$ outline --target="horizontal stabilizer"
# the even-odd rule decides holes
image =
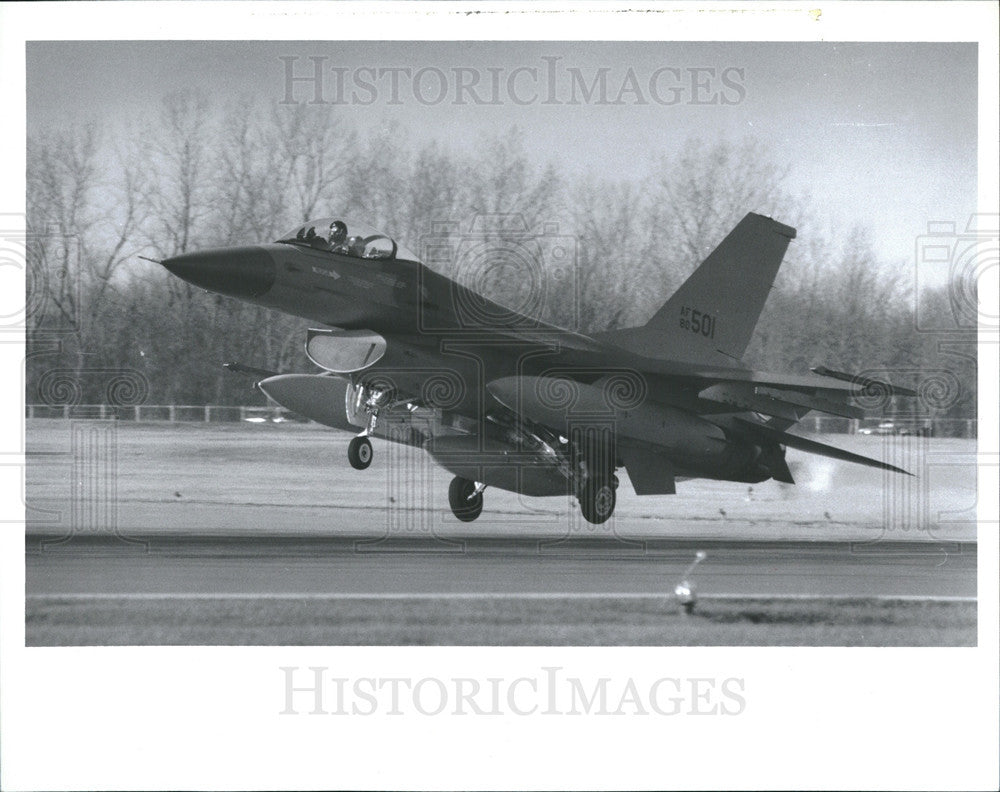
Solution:
[[[870,389],[887,390],[893,395],[912,397],[917,397],[918,393],[914,390],[893,385],[885,381],[858,375],[835,371],[822,366],[810,368],[815,374],[851,383],[857,387],[859,391],[863,389]]]
[[[854,463],[907,475],[914,475],[905,470],[871,458],[862,456],[839,448],[757,424],[737,418],[737,422],[759,437],[776,442],[782,445],[826,457]]]

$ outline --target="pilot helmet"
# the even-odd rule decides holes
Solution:
[[[338,219],[330,224],[329,240],[331,244],[335,244],[338,245],[343,243],[347,237],[347,225]]]

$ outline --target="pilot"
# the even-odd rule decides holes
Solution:
[[[300,241],[304,241],[306,232],[304,225],[298,231],[296,235],[296,239]]]
[[[347,228],[346,224],[339,220],[331,222],[328,237],[329,243],[333,252],[344,253],[348,251],[345,242],[347,239]]]
[[[347,242],[350,255],[358,257],[364,257],[365,242],[363,237],[358,235],[350,237]]]

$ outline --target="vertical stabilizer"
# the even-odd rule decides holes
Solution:
[[[718,365],[731,365],[742,357],[748,345],[790,240],[795,238],[796,230],[764,216],[749,213],[739,223],[644,326],[599,334],[597,338],[648,357]]]

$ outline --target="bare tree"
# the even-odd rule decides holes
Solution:
[[[211,211],[212,159],[209,142],[213,133],[207,98],[193,90],[170,93],[164,100],[159,127],[148,132],[151,147],[152,185],[146,197],[152,220],[151,245],[160,257],[175,256],[203,244],[216,241],[206,221]]]
[[[93,195],[97,177],[98,132],[94,126],[88,125],[72,131],[43,133],[30,137],[27,154],[27,199],[28,257],[40,289],[44,291],[44,306],[33,315],[33,331],[42,330],[41,323],[52,322],[64,328],[75,326],[81,314],[80,295],[85,272],[81,263],[87,258],[89,237],[95,222]]]
[[[424,147],[414,156],[408,176],[405,181],[398,236],[413,250],[419,252],[420,240],[432,231],[432,222],[461,221],[466,204],[464,196],[468,186],[463,181],[462,169],[454,156],[434,141]]]
[[[699,140],[688,141],[679,157],[661,160],[650,189],[651,209],[650,223],[654,233],[653,241],[658,249],[671,251],[675,256],[674,263],[686,270],[697,266],[748,210],[788,218],[785,222],[795,224],[790,214],[795,202],[783,186],[789,172],[789,165],[776,162],[755,139],[747,139],[738,145],[723,140],[708,146]]]
[[[471,185],[468,190],[469,214],[521,214],[529,228],[537,228],[541,223],[559,220],[563,206],[562,182],[553,165],[538,166],[527,156],[522,133],[514,126],[506,134],[486,139],[480,148],[481,153],[470,163],[466,171]]]
[[[530,234],[549,234],[546,223],[558,223],[558,235],[575,241],[569,280],[546,247],[541,261],[547,292],[542,319],[590,332],[644,323],[747,211],[760,212],[799,228],[747,354],[747,362],[766,368],[802,370],[818,363],[850,370],[875,366],[941,366],[940,351],[915,333],[912,298],[878,259],[870,236],[861,228],[845,234],[821,233],[805,202],[786,187],[789,164],[776,162],[759,142],[690,142],[677,157],[661,158],[645,181],[611,181],[585,176],[567,184],[556,169],[531,158],[517,129],[483,141],[475,155],[460,155],[441,142],[413,150],[403,128],[382,127],[361,140],[329,107],[279,106],[267,114],[246,99],[218,109],[195,91],[166,96],[158,126],[126,135],[120,150],[111,150],[94,127],[30,135],[28,153],[29,252],[51,304],[31,318],[29,345],[54,325],[67,326],[87,316],[77,335],[47,358],[29,361],[29,388],[54,361],[81,371],[84,363],[137,368],[147,376],[153,401],[245,403],[262,397],[248,390],[246,380],[223,373],[218,364],[231,358],[279,371],[310,369],[301,347],[308,322],[196,289],[154,266],[136,265],[131,257],[142,246],[158,259],[216,244],[256,243],[273,239],[293,224],[319,215],[347,213],[381,228],[415,250],[435,219],[457,222],[459,238],[479,214],[522,215]],[[524,283],[513,282],[500,267],[497,276],[474,284],[502,304],[521,304]],[[974,381],[952,410],[969,415],[974,407]],[[943,292],[927,297],[940,313],[949,309]],[[974,380],[974,362],[961,369],[963,380]]]
[[[279,159],[283,166],[275,186],[276,191],[284,196],[293,215],[292,222],[302,222],[320,216],[338,213],[344,203],[338,194],[342,191],[344,176],[356,150],[356,138],[328,108],[301,104],[292,106],[278,105],[273,108],[271,129],[266,138],[267,145],[279,154]]]
[[[576,265],[576,294],[570,296],[578,302],[573,308],[581,330],[599,331],[641,322],[644,318],[634,315],[636,284],[648,278],[658,288],[665,279],[662,273],[664,266],[660,257],[647,257],[648,228],[644,225],[644,190],[629,182],[610,182],[586,177],[575,186],[571,228],[575,234],[577,258]]]

